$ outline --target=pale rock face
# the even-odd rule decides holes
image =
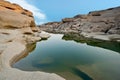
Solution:
[[[11,67],[12,64],[19,59],[23,57],[29,53],[27,45],[33,44],[40,40],[41,40],[42,37],[44,38],[48,38],[48,36],[43,34],[41,38],[40,35],[40,31],[36,26],[34,20],[33,16],[32,18],[32,13],[28,11],[23,9],[23,8],[16,4],[12,4],[3,0],[0,0],[0,80],[66,80],[61,77],[53,73],[37,72],[32,72],[22,71]]]
[[[115,7],[117,8],[111,8],[106,10],[96,11],[90,12],[89,14],[85,15],[77,15],[72,18],[65,18],[61,20],[63,21],[59,22],[51,22],[50,24],[50,22],[39,26],[41,30],[48,31],[46,32],[59,33],[75,33],[85,36],[81,33],[85,33],[91,36],[93,35],[96,39],[96,36],[99,36],[98,34],[98,33],[102,34],[101,33],[105,35],[104,38],[105,36],[108,37],[107,35],[115,35],[113,36],[117,35],[118,38],[116,39],[120,40],[120,7]],[[102,39],[100,40],[104,39],[100,37],[99,39]],[[110,38],[106,39],[104,40],[110,40],[108,39]],[[104,35],[99,35],[102,36]]]
[[[36,29],[36,24],[35,24],[32,12],[29,11],[24,9],[18,5],[16,4],[12,4],[9,2],[2,0],[0,0],[0,29],[22,29],[23,30],[28,32],[25,33],[29,32],[30,30],[30,29],[27,30],[29,31],[25,30],[21,28],[25,28],[26,30],[26,27],[30,27],[31,28],[31,31],[35,32],[36,30],[36,32],[40,30],[37,28]]]
[[[29,27],[24,27],[26,28],[22,28],[21,31],[23,34],[33,34],[33,32],[31,28]]]
[[[32,21],[34,21],[34,19],[30,17],[20,14],[10,10],[6,9],[4,10],[0,10],[0,28],[7,28],[5,29],[9,28],[13,28],[14,29],[15,28],[19,28],[30,27]],[[34,25],[34,27],[35,27],[35,26]]]
[[[41,32],[38,36],[39,36],[43,39],[46,39],[50,37],[50,35],[49,34],[45,32]]]
[[[15,12],[20,13],[24,15],[26,15],[30,17],[34,17],[33,16],[32,12],[29,11],[24,9],[20,6],[16,4],[12,4],[9,2],[2,0],[0,0],[0,6],[7,9],[12,10]]]
[[[40,28],[41,29],[46,30],[44,31],[59,33],[57,32],[61,33],[72,32],[78,33],[85,32],[91,33],[96,32],[102,32],[106,34],[120,34],[120,17],[119,19],[120,15],[120,7],[115,7],[117,8],[111,8],[106,10],[96,11],[91,12],[87,15],[77,15],[72,18],[66,18],[62,19],[62,21],[57,23],[55,22],[50,22],[53,24],[47,23],[39,26]]]

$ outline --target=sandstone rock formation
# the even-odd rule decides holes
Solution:
[[[17,60],[23,57],[29,53],[27,45],[31,45],[34,46],[31,44],[37,43],[35,42],[41,40],[41,38],[46,38],[50,37],[46,35],[41,35],[40,37],[40,29],[36,27],[32,13],[32,12],[29,11],[24,9],[18,5],[16,4],[12,4],[9,2],[2,0],[0,0],[0,80],[64,80],[64,79],[57,75],[53,73],[37,72],[32,72],[22,71],[17,69],[11,68],[12,64]]]
[[[29,16],[29,17],[33,17],[33,16],[32,12],[28,11],[29,10],[24,9],[20,6],[17,4],[12,4],[9,2],[2,0],[0,0],[0,5],[1,7],[0,8],[6,9],[4,8],[11,10],[15,11],[13,12],[21,13],[21,14]]]
[[[72,32],[73,33],[77,33],[81,35],[88,35],[92,33],[93,35],[93,32],[95,36],[95,34],[99,35],[98,34],[102,35],[100,34],[104,35],[102,34],[107,35],[111,35],[116,34],[113,36],[117,35],[117,40],[120,40],[120,22],[119,24],[120,20],[120,7],[115,7],[117,8],[112,8],[105,10],[97,11],[89,12],[89,14],[85,15],[77,15],[72,18],[66,18],[61,20],[63,21],[59,22],[52,22],[44,24],[39,26],[40,28],[41,29],[45,31],[56,33],[68,33]]]
[[[19,29],[27,27],[31,27],[31,30],[35,31],[38,30],[36,31],[40,30],[36,28],[36,27],[32,13],[32,12],[29,11],[24,9],[18,5],[16,4],[12,4],[9,2],[1,0],[0,3],[0,29],[4,28],[11,29],[9,28],[15,29]]]
[[[32,12],[29,11],[24,9],[18,5],[16,4],[12,4],[9,2],[2,0],[0,0],[0,31],[2,31],[1,34],[2,36],[5,35],[7,36],[7,34],[3,34],[3,33],[7,33],[6,31],[10,32],[8,31],[9,30],[18,31],[19,33],[18,35],[22,34],[25,35],[32,37],[33,37],[35,33],[36,31],[36,33],[40,31],[41,30],[37,28],[35,22],[34,23],[34,18]],[[10,34],[12,33],[9,33],[8,37],[9,35],[9,37],[13,35]],[[14,37],[13,41],[15,39]],[[40,37],[39,40],[41,39]],[[7,38],[9,39],[11,38]],[[36,42],[35,40],[34,42]]]

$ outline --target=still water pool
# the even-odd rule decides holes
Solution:
[[[82,43],[73,41],[66,40],[68,41],[62,39],[63,35],[59,34],[51,34],[51,37],[47,40],[41,41],[36,44],[36,48],[26,57],[20,60],[13,65],[14,68],[17,68],[26,71],[42,71],[51,73],[55,73],[63,77],[68,80],[120,80],[120,53],[119,55],[120,48],[120,44],[117,44],[117,46],[113,44],[117,50],[115,51],[110,50],[100,47],[88,45],[86,43]],[[107,45],[105,42],[103,42],[103,43]],[[108,43],[108,45],[110,47],[109,45]]]

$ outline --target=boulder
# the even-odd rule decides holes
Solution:
[[[38,35],[43,39],[46,39],[50,37],[50,35],[46,33],[42,32]]]
[[[21,31],[23,34],[33,34],[33,32],[30,27],[24,27],[26,28],[22,28]]]
[[[40,29],[37,27],[31,27],[32,31],[35,32],[40,32]]]

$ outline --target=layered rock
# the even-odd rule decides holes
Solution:
[[[57,75],[53,73],[37,72],[31,72],[23,71],[16,69],[15,69],[11,67],[14,62],[18,60],[27,55],[28,55],[29,51],[32,51],[27,48],[30,47],[30,49],[35,47],[34,44],[35,43],[43,38],[47,38],[50,36],[40,34],[40,29],[36,27],[32,13],[29,11],[24,9],[18,5],[16,4],[12,4],[6,1],[2,0],[0,0],[0,80],[64,80],[64,79]]]
[[[85,15],[77,15],[72,18],[67,18],[61,20],[63,21],[59,22],[56,23],[56,22],[47,23],[39,26],[40,28],[41,29],[49,32],[58,33],[70,33],[68,32],[76,33],[84,35],[88,35],[92,33],[93,35],[93,33],[98,35],[98,34],[102,35],[100,34],[104,35],[102,34],[107,35],[115,35],[113,34],[117,35],[117,38],[119,41],[120,37],[120,7],[115,7],[117,8],[111,8],[106,10],[96,11],[90,12],[89,14]]]
[[[1,6],[0,10],[1,8],[6,9],[4,8],[11,10],[15,11],[13,12],[21,13],[21,14],[29,16],[29,17],[33,17],[33,16],[32,12],[28,11],[29,10],[24,9],[20,6],[17,4],[12,4],[9,2],[2,0],[0,0],[0,6]]]
[[[36,27],[33,16],[32,12],[29,11],[24,9],[18,5],[16,4],[12,4],[9,2],[1,0],[0,3],[0,29],[9,29],[7,28],[11,29],[9,28],[15,29],[19,29],[29,27],[31,27],[31,30],[33,31],[37,31],[40,29],[36,28]]]
[[[32,38],[33,37],[35,37],[35,34],[39,32],[37,31],[39,31],[41,30],[37,28],[35,22],[34,23],[34,18],[32,12],[29,11],[24,9],[18,5],[16,4],[12,4],[9,2],[2,0],[0,0],[0,32],[1,36],[10,36],[7,38],[10,39],[10,37],[14,37],[12,41],[16,40],[17,37],[17,40],[24,42],[25,42],[25,38],[26,39],[28,38],[22,37],[22,36],[26,35]],[[9,35],[8,34],[4,34],[2,33],[7,33],[10,32]],[[21,37],[19,36],[19,39],[17,35],[22,35]],[[20,33],[15,36],[14,35],[17,33],[18,33]],[[26,42],[26,43],[31,42],[29,41],[27,42],[27,39]],[[36,40],[33,41],[36,42]],[[39,40],[41,39],[40,37]],[[6,41],[6,40],[2,40],[5,41]],[[14,32],[15,32],[16,32],[15,34]],[[13,36],[12,34],[13,34],[14,34]],[[4,39],[4,37],[2,38]],[[28,39],[30,40],[32,39]],[[38,41],[38,38],[37,39]]]

